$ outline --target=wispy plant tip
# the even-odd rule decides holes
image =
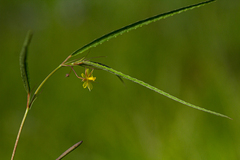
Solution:
[[[28,94],[30,93],[30,85],[29,81],[28,66],[27,62],[28,52],[28,47],[31,41],[32,37],[32,35],[33,35],[31,31],[29,31],[25,39],[25,41],[22,48],[20,55],[20,67],[21,75],[24,85],[25,89]]]

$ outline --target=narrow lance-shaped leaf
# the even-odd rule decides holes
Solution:
[[[143,26],[143,25],[147,25],[153,22],[169,17],[179,13],[194,9],[195,8],[200,7],[211,2],[216,1],[214,0],[210,0],[208,1],[207,1],[192,5],[178,9],[168,12],[151,17],[144,20],[142,20],[126,26],[124,27],[109,33],[93,41],[79,49],[75,51],[71,54],[72,57],[82,53],[87,50],[98,45],[115,37],[117,37],[117,36],[130,31],[134,29],[136,29]]]
[[[62,159],[67,155],[74,150],[80,145],[81,145],[83,141],[81,141],[77,143],[72,146],[68,149],[61,155],[55,160],[61,160]]]
[[[20,67],[21,75],[24,85],[25,89],[27,93],[30,93],[30,84],[29,80],[28,67],[27,61],[28,53],[28,47],[30,43],[32,37],[32,33],[33,32],[29,31],[25,39],[25,41],[22,48],[20,55]]]
[[[126,79],[130,80],[141,85],[154,91],[165,96],[178,102],[193,108],[209,113],[219,116],[231,119],[231,118],[227,116],[210,110],[203,108],[200,107],[187,102],[182,100],[163,91],[153,86],[149,85],[149,84],[137,79],[130,76],[122,73],[111,68],[105,66],[98,63],[96,63],[88,61],[83,61],[83,64],[94,67],[95,68],[101,69],[109,72],[122,77]]]

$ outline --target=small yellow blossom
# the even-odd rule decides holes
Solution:
[[[84,88],[88,87],[89,91],[91,91],[93,87],[91,83],[91,81],[95,81],[96,77],[93,77],[93,73],[92,75],[93,69],[89,74],[89,69],[87,69],[89,68],[85,69],[85,74],[83,73],[81,74],[82,78],[81,78],[84,83],[83,84],[83,88]]]

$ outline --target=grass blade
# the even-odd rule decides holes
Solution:
[[[122,73],[111,68],[105,66],[98,63],[96,63],[88,61],[83,61],[84,64],[95,67],[96,68],[104,70],[116,75],[120,76],[124,78],[139,84],[158,93],[163,95],[178,102],[193,108],[196,109],[209,113],[219,116],[224,117],[230,119],[232,119],[231,118],[225,115],[209,110],[192,104],[182,100],[163,91],[153,86],[149,85],[149,84],[137,79],[130,76]]]
[[[81,145],[83,141],[81,141],[77,143],[72,146],[68,149],[61,155],[55,160],[60,160],[66,156],[67,155],[74,150],[80,145]]]
[[[109,33],[93,41],[79,49],[75,51],[71,54],[72,57],[82,53],[93,47],[95,47],[117,36],[130,31],[134,29],[136,29],[143,26],[143,25],[147,25],[153,22],[169,17],[186,11],[191,10],[195,8],[200,7],[216,0],[210,0],[208,1],[207,1],[192,5],[188,6],[178,9],[168,12],[151,17],[144,20],[142,20],[126,26],[124,27]]]
[[[28,47],[30,43],[32,37],[32,33],[33,32],[29,31],[25,39],[25,41],[22,48],[20,55],[20,67],[21,75],[24,85],[25,89],[28,94],[30,93],[30,85],[29,81],[28,66],[27,62],[28,52]]]

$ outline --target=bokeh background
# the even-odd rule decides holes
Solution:
[[[206,6],[171,17],[130,32],[90,50],[88,57],[106,56],[94,60],[108,65],[115,69],[144,81],[193,104],[228,115],[232,120],[205,113],[183,105],[127,80],[122,84],[117,77],[104,71],[95,70],[93,75],[97,77],[92,92],[82,88],[82,82],[72,74],[68,79],[64,75],[71,70],[63,67],[47,81],[29,113],[20,139],[15,160],[28,160],[56,159],[63,151],[82,139],[84,143],[64,159],[105,160],[131,160],[135,159],[142,160],[177,159],[188,160],[221,160],[235,160],[240,159],[240,97],[240,34],[239,30],[240,26],[240,0],[227,1],[219,0]],[[1,59],[0,98],[1,109],[0,116],[0,159],[10,159],[11,154],[21,120],[25,110],[26,102],[26,95],[20,75],[19,64],[19,54],[26,35],[29,29],[33,30],[34,34],[29,52],[29,69],[32,88],[36,88],[42,80],[72,52],[102,35],[136,21],[188,5],[200,2],[199,0],[95,0],[26,0],[16,1],[0,1],[0,55]],[[85,68],[75,68],[80,75]],[[81,59],[86,53],[77,57]]]

